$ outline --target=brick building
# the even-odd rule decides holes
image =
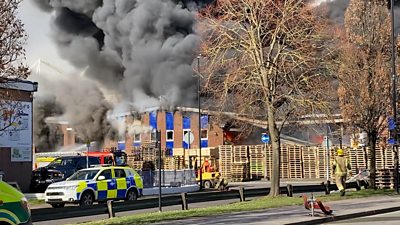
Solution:
[[[168,111],[158,109],[150,110],[141,114],[134,115],[129,113],[118,115],[116,119],[127,126],[127,133],[117,141],[105,140],[105,148],[117,148],[128,152],[134,148],[156,141],[156,130],[160,131],[161,137],[161,147],[166,150],[168,155],[174,155],[174,151],[180,151],[183,149],[198,149],[200,144],[202,148],[216,147],[224,143],[224,131],[219,125],[212,122],[210,115],[202,115],[200,120],[201,122],[201,140],[199,143],[199,118],[197,109],[189,108],[185,108],[184,110]]]
[[[21,188],[23,192],[29,189],[30,179],[32,168],[32,137],[33,93],[37,91],[38,83],[25,80],[12,80],[10,79],[1,81],[0,86],[0,170],[5,173],[4,180],[8,182],[16,182]]]

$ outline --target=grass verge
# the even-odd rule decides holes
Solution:
[[[303,204],[302,198],[294,197],[295,198],[285,197],[277,197],[273,198],[269,197],[262,197],[257,199],[240,203],[234,203],[226,205],[216,206],[204,208],[193,209],[186,211],[171,211],[140,214],[131,216],[122,217],[86,223],[83,224],[88,225],[129,225],[133,224],[138,225],[181,219],[192,217],[199,217],[210,216],[210,212],[212,212],[212,216],[235,212],[240,212],[264,209]],[[316,196],[324,202],[367,197],[383,195],[395,195],[395,192],[390,190],[363,190],[355,192],[346,192],[346,196],[342,197],[337,193],[332,194],[328,196]]]
[[[32,205],[45,204],[45,201],[44,200],[34,199],[29,199],[28,202],[31,206]]]

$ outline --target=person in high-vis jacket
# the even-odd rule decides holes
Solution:
[[[347,173],[351,171],[351,168],[349,160],[345,157],[344,158],[344,153],[342,149],[338,149],[337,151],[337,155],[334,160],[333,165],[333,169],[337,186],[342,196],[346,195],[345,194],[346,183]]]

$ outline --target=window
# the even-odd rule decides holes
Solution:
[[[174,139],[174,131],[172,130],[167,130],[166,133],[166,141],[173,141]]]
[[[134,142],[141,142],[141,134],[139,133],[135,133],[134,136]]]
[[[99,170],[97,169],[93,169],[95,170],[82,170],[77,172],[71,176],[68,180],[89,180],[93,179],[98,172]]]
[[[108,169],[106,170],[105,170],[102,172],[101,173],[99,176],[104,176],[106,180],[108,180],[112,179],[111,171],[112,170]]]
[[[112,156],[105,156],[104,159],[104,163],[102,164],[108,164],[112,165],[113,164],[113,160]]]
[[[208,139],[208,130],[201,130],[201,139]]]
[[[115,174],[115,178],[125,178],[126,176],[125,171],[122,169],[116,169],[114,170]]]

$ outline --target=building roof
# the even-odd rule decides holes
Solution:
[[[17,79],[9,79],[5,78],[0,81],[0,88],[7,89],[17,90],[24,91],[32,92],[36,92],[38,88],[38,83],[27,80]]]

